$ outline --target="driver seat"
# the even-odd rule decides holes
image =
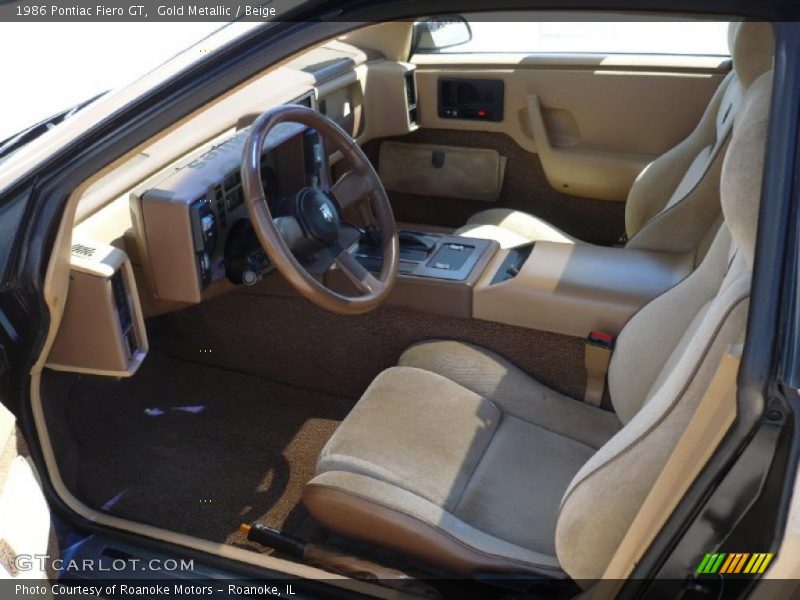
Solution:
[[[746,90],[722,171],[721,199],[724,221],[701,265],[687,278],[644,307],[621,331],[610,365],[608,383],[614,412],[604,411],[555,392],[491,351],[455,341],[428,341],[412,346],[399,358],[399,365],[379,374],[321,452],[315,477],[304,488],[304,501],[311,514],[326,527],[342,535],[382,546],[455,574],[520,573],[588,580],[600,578],[690,419],[727,347],[743,340],[747,318],[772,76],[768,71]]]

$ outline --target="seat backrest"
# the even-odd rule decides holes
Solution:
[[[729,25],[728,40],[733,68],[721,83],[697,126],[687,138],[645,167],[632,186],[626,206],[626,232],[629,238],[626,246],[632,248],[678,252],[693,252],[719,217],[719,182],[723,159],[735,118],[739,110],[743,91],[759,76],[771,68],[774,44],[771,25],[764,22],[736,22]]]
[[[640,310],[622,330],[608,371],[611,402],[624,427],[591,458],[574,477],[562,500],[556,528],[556,550],[561,565],[574,579],[594,579],[600,577],[688,423],[727,347],[743,339],[747,317],[766,135],[773,74],[768,71],[746,88],[723,165],[720,192],[724,221],[700,266],[687,278]]]

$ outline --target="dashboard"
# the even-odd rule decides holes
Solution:
[[[148,143],[96,181],[83,195],[77,209],[73,239],[83,244],[101,244],[117,247],[129,257],[145,317],[180,309],[227,292],[265,273],[270,267],[247,224],[247,211],[242,202],[239,173],[242,149],[249,125],[267,108],[285,103],[300,104],[320,112],[338,124],[361,145],[372,139],[402,135],[417,128],[414,66],[340,41],[331,41],[274,70],[268,71],[205,108],[190,119]],[[262,174],[272,213],[276,215],[281,202],[305,186],[325,178],[341,156],[337,152],[327,157],[320,142],[300,125],[286,123],[274,131],[265,144]]]
[[[132,376],[149,350],[144,319],[186,307],[228,292],[272,269],[250,226],[239,174],[242,152],[249,125],[267,108],[286,103],[301,104],[328,116],[362,145],[372,139],[402,135],[419,127],[413,65],[383,53],[385,24],[367,27],[360,39],[332,40],[262,74],[225,94],[116,162],[108,171],[98,175],[79,197],[72,234],[71,269],[67,302],[48,366],[54,369],[118,376]],[[263,183],[272,214],[278,216],[283,202],[304,187],[326,182],[339,154],[326,155],[320,136],[299,124],[284,123],[273,130],[264,144],[261,169]],[[87,327],[96,333],[86,337]]]
[[[131,211],[138,251],[148,284],[156,297],[165,300],[194,303],[199,302],[211,284],[225,278],[235,284],[253,283],[272,269],[251,228],[244,201],[240,170],[243,147],[249,130],[244,128],[222,141],[193,155],[134,190],[130,197]],[[327,182],[328,167],[321,137],[316,131],[295,123],[281,123],[272,130],[264,144],[261,163],[262,184],[273,216],[281,215],[281,205],[301,189]]]

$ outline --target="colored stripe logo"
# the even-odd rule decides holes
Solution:
[[[763,574],[767,568],[773,557],[773,553],[706,553],[696,571],[696,574]]]

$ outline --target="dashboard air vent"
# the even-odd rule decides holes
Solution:
[[[314,109],[314,97],[313,92],[309,92],[291,102],[290,104],[298,104],[307,108]]]
[[[127,333],[133,322],[127,291],[123,279],[121,270],[117,270],[114,274],[111,279],[112,290],[121,328],[124,333]]]
[[[118,269],[111,278],[111,286],[116,310],[123,337],[125,341],[124,348],[126,352],[128,360],[132,359],[138,349],[136,338],[133,325],[133,317],[131,309],[131,305],[121,269]]]
[[[414,76],[414,72],[410,71],[405,74],[405,86],[408,110],[409,124],[413,126],[418,124],[419,120],[417,104],[417,95]]]

